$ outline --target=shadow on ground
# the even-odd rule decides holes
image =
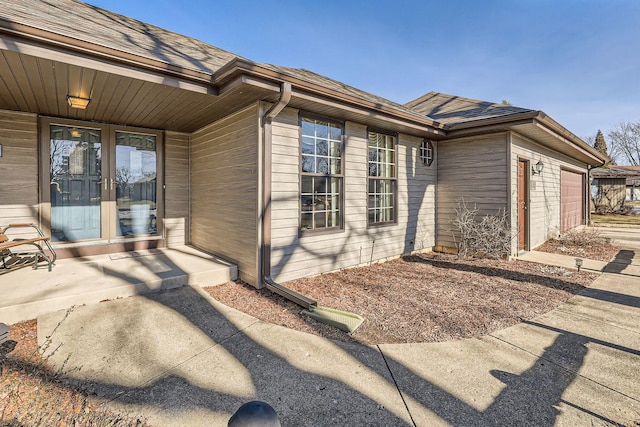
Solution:
[[[59,312],[48,319],[48,333],[53,333],[49,361],[64,368],[65,380],[122,408],[143,413],[156,425],[216,425],[225,422],[239,406],[249,400],[263,400],[275,407],[283,425],[310,426],[348,425],[352,426],[459,425],[550,425],[558,422],[558,416],[570,417],[563,422],[584,421],[614,423],[631,410],[640,410],[640,402],[601,385],[593,384],[579,374],[585,362],[591,338],[560,329],[554,331],[558,336],[539,357],[501,341],[496,345],[491,337],[438,344],[369,346],[334,342],[261,322],[211,300],[201,289],[185,288],[74,309],[65,320]],[[451,386],[441,383],[438,378],[447,375],[446,352],[458,354],[460,377],[453,376]],[[591,397],[569,392],[578,382],[594,392],[606,404],[590,406]],[[618,346],[616,350],[637,356],[639,350]],[[605,405],[611,400],[620,402],[625,411]],[[488,268],[485,274],[500,275],[509,273]],[[446,262],[437,262],[440,267],[448,267]],[[470,384],[466,389],[459,387],[466,382]],[[560,279],[558,286],[567,286]]]

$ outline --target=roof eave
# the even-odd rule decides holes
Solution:
[[[31,43],[36,45],[52,47],[84,56],[112,63],[116,63],[155,73],[169,76],[179,79],[210,87],[209,93],[215,95],[216,89],[211,85],[212,73],[187,68],[150,58],[115,49],[30,26],[5,19],[0,17],[0,35],[4,35]]]
[[[478,134],[484,134],[492,132],[507,131],[516,126],[529,124],[538,127],[566,144],[591,160],[591,165],[598,166],[605,164],[607,159],[599,152],[551,118],[541,111],[532,110],[532,111],[485,119],[467,121],[450,125],[446,128],[448,137],[453,137],[472,136]]]
[[[307,93],[319,97],[324,97],[344,103],[348,105],[382,114],[424,127],[436,136],[445,136],[444,125],[418,113],[412,113],[366,100],[361,98],[331,89],[265,66],[243,58],[235,58],[216,72],[213,79],[215,85],[222,88],[227,83],[239,75],[244,74],[276,82],[286,81],[292,84],[295,91]]]
[[[559,139],[563,140],[568,144],[572,146],[586,155],[593,158],[594,161],[593,166],[603,166],[609,159],[595,149],[547,115],[540,110],[540,115],[536,119],[536,121],[550,132],[554,133]]]
[[[530,122],[539,116],[540,111],[527,111],[525,112],[512,114],[503,116],[479,119],[468,120],[461,122],[446,125],[445,128],[450,136],[458,136],[458,135],[475,131],[479,131],[491,127],[506,128],[516,123],[521,124],[524,122]]]

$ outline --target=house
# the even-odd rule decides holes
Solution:
[[[625,202],[640,200],[640,166],[623,166],[611,165],[607,167],[596,168],[591,171],[591,211],[604,213],[615,212],[620,212],[624,210]]]
[[[587,221],[586,177],[589,167],[603,164],[603,156],[542,112],[431,93],[403,106],[306,70],[258,63],[204,43],[86,4],[71,0],[16,0],[2,4],[0,21],[0,223],[35,222],[46,231],[62,257],[189,244],[238,264],[241,279],[258,287],[269,277],[280,282],[425,249],[446,249],[457,245],[448,225],[458,200],[464,199],[489,214],[505,208],[518,239],[512,252],[531,249],[550,237]]]

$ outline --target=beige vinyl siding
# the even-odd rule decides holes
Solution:
[[[626,182],[626,178],[594,178],[592,184],[592,188],[597,187],[597,194],[592,191],[591,206],[592,211],[601,212],[614,212],[619,210],[624,206],[627,193]]]
[[[543,172],[539,175],[532,175],[529,169],[529,249],[535,248],[550,238],[557,237],[560,232],[560,180],[562,167],[576,172],[587,173],[586,165],[566,156],[543,147],[528,139],[513,132],[510,137],[512,142],[511,149],[511,192],[511,222],[517,227],[518,163],[518,159],[529,160],[529,167],[539,161],[543,161],[544,167]],[[517,254],[517,240],[513,240],[512,252]]]
[[[507,142],[505,133],[500,133],[487,136],[452,140],[438,143],[438,178],[437,201],[437,245],[452,248],[457,247],[451,222],[455,217],[459,201],[464,200],[469,208],[477,208],[480,214],[496,214],[502,209],[507,209],[508,205],[507,178],[508,174],[507,159]]]
[[[194,133],[191,142],[191,243],[197,247],[225,258],[238,265],[240,278],[250,284],[257,285],[258,212],[258,139],[259,126],[257,104],[214,123]]]
[[[401,134],[399,138],[397,159],[398,175],[398,225],[367,228],[367,197],[368,143],[366,126],[351,122],[345,123],[344,180],[343,187],[344,231],[319,234],[307,233],[300,238],[299,233],[299,146],[298,110],[287,108],[273,122],[273,150],[272,259],[272,274],[276,281],[281,282],[391,257],[433,246],[434,242],[436,164],[438,156],[431,166],[424,165],[419,158],[419,150],[421,139]]]
[[[10,111],[0,110],[0,144],[2,144],[2,157],[0,157],[0,226],[5,226],[11,223],[33,223],[38,224],[39,219],[38,200],[38,132],[37,115]]]
[[[190,134],[167,131],[165,135],[165,203],[164,233],[167,247],[174,247],[182,245],[188,242],[187,232],[189,228],[189,201],[190,197],[189,186],[189,154]]]

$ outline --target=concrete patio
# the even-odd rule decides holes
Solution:
[[[0,270],[0,322],[10,324],[20,321],[35,318],[41,315],[77,305],[92,304],[105,300],[109,300],[143,294],[190,285],[199,285],[203,286],[221,284],[237,279],[237,267],[230,263],[187,246],[169,249],[155,249],[95,256],[57,260],[51,272],[44,266],[34,270],[29,266],[14,270]]]

